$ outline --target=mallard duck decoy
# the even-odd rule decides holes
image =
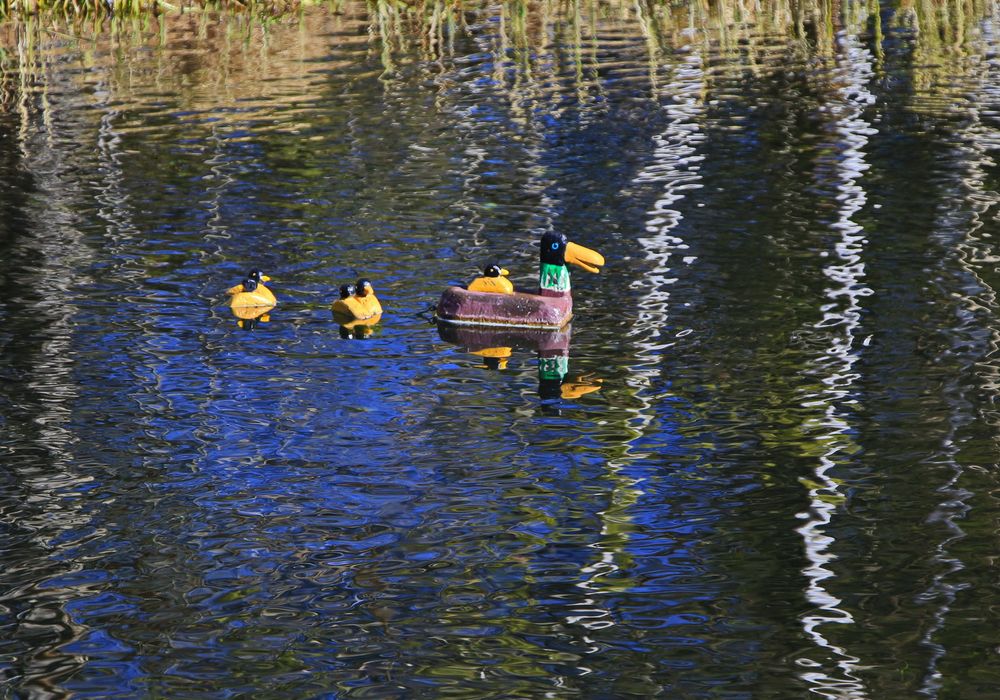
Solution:
[[[590,272],[597,272],[605,263],[604,257],[597,252],[571,242],[562,233],[548,232],[542,236],[540,254],[539,288],[536,294],[516,290],[513,294],[499,294],[455,286],[446,289],[437,305],[436,316],[443,322],[455,324],[552,329],[561,329],[572,317],[572,298],[569,272],[565,263],[572,263]]]
[[[466,287],[470,291],[504,294],[514,294],[514,287],[508,278],[509,271],[494,264],[485,267],[483,276],[476,278]]]
[[[261,273],[258,269],[251,269],[243,282],[226,290],[226,294],[230,296],[229,308],[256,307],[274,306],[277,302],[275,295],[263,283],[271,281],[270,277]]]
[[[340,289],[341,298],[334,302],[332,306],[333,313],[339,317],[361,321],[367,321],[380,317],[383,311],[381,305],[374,292],[371,282],[365,278],[360,278],[351,290],[352,285],[342,285]]]

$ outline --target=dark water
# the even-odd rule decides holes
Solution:
[[[996,698],[1000,685],[998,405],[1000,69],[995,8],[969,3],[951,12],[854,6],[689,16],[635,5],[552,5],[483,7],[451,15],[442,4],[415,18],[385,4],[314,9],[276,23],[188,14],[140,24],[7,30],[0,79],[0,697],[389,697]],[[446,285],[470,280],[479,264],[498,260],[525,286],[537,277],[537,237],[555,229],[607,256],[601,275],[573,274],[577,315],[561,349],[548,354],[527,341],[494,340],[510,357],[489,359],[443,339],[426,313]],[[371,335],[345,339],[328,311],[339,283],[371,277],[387,313]],[[238,326],[221,294],[252,266],[271,274],[280,306],[250,331]]]

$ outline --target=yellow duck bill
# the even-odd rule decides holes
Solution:
[[[565,250],[565,262],[573,264],[591,273],[598,273],[603,265],[605,265],[605,258],[599,253],[583,246],[572,242],[567,242]]]

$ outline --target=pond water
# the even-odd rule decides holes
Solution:
[[[995,698],[1000,682],[998,639],[1000,284],[1000,18],[992,5],[933,6],[769,4],[758,11],[543,1],[466,7],[343,3],[269,21],[195,13],[100,25],[7,25],[0,60],[0,697],[662,697]],[[520,287],[537,285],[539,236],[553,229],[607,257],[601,273],[573,272],[573,327],[546,339],[440,333],[430,313],[442,290],[497,261]],[[339,284],[370,277],[386,311],[375,329],[342,329],[329,312]],[[255,322],[233,317],[222,293],[255,266],[271,276],[279,306]]]

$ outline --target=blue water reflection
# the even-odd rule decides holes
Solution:
[[[339,14],[316,8],[235,41],[239,21],[166,15],[159,38],[43,42],[31,57],[0,56],[0,248],[0,431],[0,694],[29,697],[442,697],[904,697],[987,697],[997,681],[992,649],[995,416],[995,128],[992,14],[962,15],[948,52],[903,21],[886,24],[851,4],[829,22],[746,22],[694,9],[552,7],[530,20],[506,4],[416,20],[397,6],[345,4]],[[484,263],[501,262],[520,286],[537,284],[537,239],[547,230],[561,230],[609,258],[601,275],[575,275],[573,330],[543,338],[444,332],[430,318],[442,288],[469,280]],[[342,327],[329,311],[340,283],[370,277],[387,313],[369,330]],[[279,303],[264,318],[233,316],[223,293],[253,266],[268,272]]]

